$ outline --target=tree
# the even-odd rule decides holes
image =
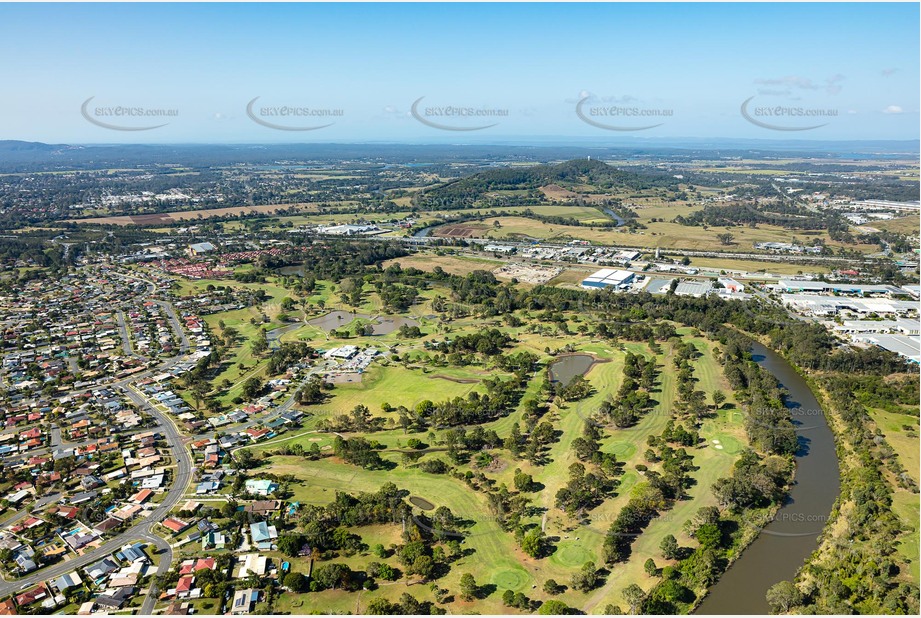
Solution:
[[[285,575],[283,581],[284,586],[293,592],[303,592],[307,591],[309,582],[307,577],[301,573],[294,572],[292,571]]]
[[[426,555],[419,555],[412,563],[411,572],[420,575],[425,580],[430,580],[435,571],[435,563],[431,557]]]
[[[259,395],[263,388],[262,381],[256,377],[250,377],[244,382],[243,389],[243,394],[246,399],[254,399]]]
[[[771,607],[772,613],[788,613],[791,608],[802,603],[803,597],[801,592],[790,581],[782,581],[770,587],[766,594],[766,599]]]
[[[548,594],[552,594],[553,595],[561,593],[564,587],[557,583],[555,579],[548,579],[543,586],[543,591]]]
[[[571,582],[573,588],[580,591],[585,592],[589,591],[597,587],[599,581],[597,569],[593,562],[586,562],[578,573],[574,574]]]
[[[543,554],[546,542],[546,537],[539,527],[533,527],[524,534],[521,543],[521,547],[524,552],[533,558],[539,558]]]
[[[721,244],[726,246],[731,245],[734,238],[734,234],[727,232],[716,235]]]
[[[242,449],[234,453],[233,457],[240,469],[247,469],[252,468],[255,464],[255,457],[251,452],[246,449]]]
[[[712,523],[707,523],[700,526],[695,533],[695,537],[700,543],[702,547],[712,549],[718,547],[721,543],[722,537],[722,533],[718,524]]]
[[[290,557],[294,557],[298,555],[306,540],[304,536],[297,534],[282,534],[277,540],[277,547],[281,552]]]
[[[533,486],[533,479],[531,475],[516,469],[513,481],[517,491],[522,492],[530,492]],[[517,423],[515,427],[517,428]]]
[[[645,600],[646,596],[645,592],[638,585],[634,583],[623,590],[622,595],[624,599],[629,605],[629,614],[636,615]]]
[[[460,595],[463,600],[470,601],[476,597],[478,591],[478,587],[472,574],[468,573],[464,573],[461,577],[460,582]]]
[[[717,390],[712,393],[712,398],[716,409],[719,410],[724,402],[726,401],[726,396],[721,390]]]
[[[660,544],[660,548],[663,554],[663,557],[669,560],[676,559],[678,558],[680,549],[676,539],[673,535],[670,534],[665,536]]]
[[[656,564],[652,558],[648,558],[644,564],[644,569],[647,575],[651,577],[656,575],[658,571]]]
[[[572,613],[572,609],[563,602],[555,599],[553,599],[543,603],[538,610],[538,615],[564,615]]]

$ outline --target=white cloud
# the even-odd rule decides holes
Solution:
[[[836,74],[825,79],[823,84],[816,83],[812,79],[799,76],[787,76],[780,78],[776,78],[756,79],[754,83],[759,85],[768,86],[783,86],[794,89],[803,90],[824,90],[828,94],[834,95],[840,93],[842,89],[840,83],[846,79],[844,75]]]
[[[882,110],[884,114],[902,114],[903,110],[901,106],[895,105],[889,105],[883,110]]]

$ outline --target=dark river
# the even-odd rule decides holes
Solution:
[[[807,558],[817,548],[817,538],[827,521],[834,502],[839,494],[840,479],[833,435],[815,397],[806,382],[783,358],[759,343],[752,346],[753,359],[776,377],[788,392],[787,401],[800,443],[800,449],[796,456],[796,476],[787,501],[780,509],[775,517],[713,587],[697,610],[696,614],[769,614],[769,607],[765,597],[768,588],[783,580],[791,580]]]

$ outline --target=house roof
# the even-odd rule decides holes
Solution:
[[[180,532],[189,526],[189,524],[180,520],[176,518],[170,517],[163,521],[162,524],[165,527],[177,533]]]
[[[176,589],[177,593],[180,592],[187,592],[191,591],[194,585],[195,576],[191,574],[187,574],[180,577],[177,584]]]

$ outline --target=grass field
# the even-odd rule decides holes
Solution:
[[[893,497],[892,510],[899,517],[903,524],[905,532],[901,535],[897,545],[897,549],[909,563],[910,574],[914,581],[918,582],[921,577],[921,562],[919,562],[919,543],[921,543],[921,535],[919,529],[921,518],[921,504],[919,504],[919,495],[903,489],[894,491]]]
[[[790,263],[782,261],[767,261],[745,260],[726,258],[703,258],[695,256],[691,258],[691,265],[700,268],[707,268],[725,270],[733,270],[744,271],[753,273],[762,272],[777,274],[799,274],[804,272],[815,273],[827,273],[830,269],[824,266]]]
[[[376,415],[381,416],[381,404],[388,403],[394,406],[403,405],[411,409],[424,400],[440,401],[457,396],[464,396],[471,391],[476,389],[478,382],[489,375],[484,373],[453,368],[409,369],[399,365],[390,365],[385,367],[375,364],[363,375],[361,383],[337,386],[328,405],[316,406],[317,410],[340,414],[349,411],[359,404],[364,404]],[[457,382],[437,376],[443,376],[461,380],[474,380],[474,382]]]
[[[399,263],[403,269],[412,267],[429,272],[433,271],[436,266],[451,274],[464,275],[477,270],[484,270],[491,271],[502,264],[500,260],[462,256],[444,255],[440,256],[426,253],[421,255],[414,255],[392,259],[383,263],[384,268],[394,263]]]
[[[830,246],[844,246],[829,238],[826,232],[792,232],[777,226],[760,225],[756,228],[736,227],[728,229],[734,236],[733,245],[722,246],[717,236],[728,230],[725,228],[707,228],[681,225],[669,221],[679,212],[694,212],[695,207],[686,207],[676,211],[669,208],[671,217],[661,222],[648,221],[661,209],[639,209],[640,219],[649,229],[632,232],[624,228],[606,229],[549,224],[522,217],[505,216],[483,220],[478,235],[498,240],[521,238],[530,238],[549,241],[562,241],[572,239],[581,239],[600,244],[619,245],[647,248],[703,250],[742,251],[751,252],[756,242],[797,240],[801,242],[820,237]],[[875,252],[879,248],[874,245],[848,245],[862,252]],[[500,228],[493,225],[498,221]]]
[[[877,426],[883,433],[886,440],[896,453],[899,461],[909,476],[919,483],[919,467],[921,467],[921,456],[919,456],[919,420],[917,416],[892,412],[871,408],[869,412]],[[919,555],[921,508],[919,495],[908,490],[898,487],[894,484],[892,510],[904,524],[906,532],[902,534],[898,543],[898,550],[908,561],[914,581],[918,581],[921,576],[921,563]]]
[[[245,213],[272,213],[290,208],[299,209],[311,209],[317,206],[313,203],[299,203],[293,204],[242,206],[200,210],[172,211],[153,214],[133,215],[120,215],[67,220],[67,222],[77,222],[85,224],[143,225],[161,223],[167,223],[213,217],[232,216]]]
[[[898,233],[908,234],[918,236],[921,232],[921,226],[918,215],[914,214],[895,218],[890,220],[872,221],[866,224],[867,226]]]
[[[917,416],[895,413],[877,409],[870,409],[871,416],[883,433],[886,439],[896,452],[900,461],[908,473],[917,483],[921,483],[919,476],[919,468],[921,468],[921,457],[919,457],[919,420]],[[902,426],[908,426],[911,430],[906,430]]]

